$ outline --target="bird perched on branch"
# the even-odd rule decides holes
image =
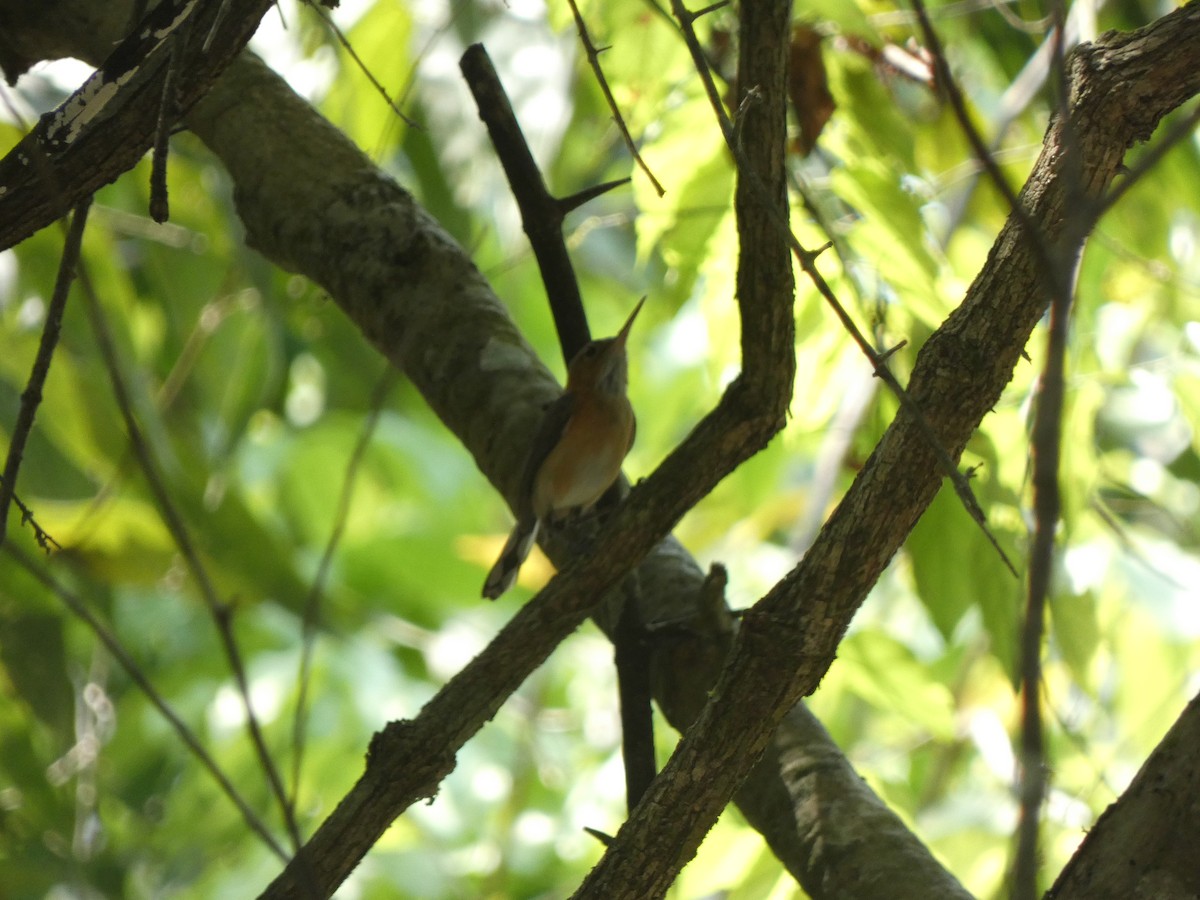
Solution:
[[[496,599],[512,585],[538,534],[539,527],[575,511],[585,511],[595,504],[617,479],[623,460],[635,440],[636,420],[626,393],[628,380],[626,343],[630,329],[644,302],[643,297],[615,337],[590,341],[571,359],[565,393],[547,408],[530,448],[518,497],[517,520],[499,557],[486,579],[482,593],[485,598]]]

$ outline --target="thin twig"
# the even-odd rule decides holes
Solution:
[[[1019,577],[1017,570],[987,525],[986,518],[971,489],[967,478],[959,469],[927,421],[923,412],[887,367],[885,360],[861,332],[816,267],[815,261],[825,247],[812,251],[802,246],[789,225],[770,203],[764,202],[762,206],[769,218],[786,236],[793,253],[802,269],[871,364],[875,372],[899,400],[902,406],[913,418],[919,430],[926,439],[966,510],[982,531],[1008,569],[1015,577]],[[765,188],[750,174],[734,123],[729,119],[692,25],[698,14],[689,12],[682,4],[682,0],[672,0],[672,8],[680,23],[682,37],[690,52],[729,148],[733,154],[742,177],[766,198]]]
[[[1013,880],[1013,900],[1033,900],[1038,896],[1037,879],[1039,865],[1038,842],[1040,812],[1046,791],[1044,732],[1040,701],[1042,676],[1041,657],[1045,611],[1053,569],[1055,538],[1061,506],[1058,472],[1061,450],[1061,433],[1065,386],[1065,360],[1071,299],[1069,294],[1055,294],[1051,301],[1046,363],[1041,378],[1033,428],[1034,533],[1030,550],[1028,594],[1021,634],[1021,682],[1022,690],[1019,791],[1020,812]]]
[[[988,151],[988,156],[1000,161],[1003,139],[1012,124],[1037,95],[1049,74],[1059,35],[1049,34],[1042,42],[1000,97],[996,115],[992,120],[992,136]],[[947,227],[939,239],[942,247],[946,247],[962,222],[978,179],[978,168],[968,176],[968,182],[959,189],[948,205]],[[1073,46],[1079,42],[1085,6],[1081,4],[1073,7],[1068,16],[1065,36],[1066,46]],[[945,7],[932,11],[932,16],[941,16],[945,11]],[[988,0],[989,6],[996,0]]]
[[[230,0],[220,0],[220,4],[209,31],[202,46],[202,50],[206,53],[209,51],[213,40],[219,27],[228,11],[230,4]],[[282,12],[280,4],[276,2],[275,6],[280,9],[280,14],[282,17]]]
[[[726,142],[732,151],[737,143],[733,126],[711,73],[711,68],[693,28],[693,22],[704,14],[707,10],[695,13],[687,9],[681,0],[671,0],[671,10],[678,21],[685,44],[693,59],[694,67],[699,75]]]
[[[26,444],[31,432],[60,333],[65,307],[78,262],[83,234],[92,200],[88,197],[76,206],[66,237],[54,288],[39,345],[14,426],[0,486],[0,546],[4,543],[7,532],[8,511],[15,492],[18,474]],[[35,526],[35,531],[40,545],[47,549],[42,537],[45,533]],[[23,516],[29,517],[28,510],[20,503]]]
[[[1037,257],[1046,259],[1051,290],[1047,353],[1039,390],[1032,437],[1034,510],[1034,532],[1030,549],[1028,594],[1020,642],[1021,720],[1019,784],[1019,813],[1012,884],[1012,900],[1034,900],[1038,897],[1039,845],[1041,810],[1047,791],[1047,766],[1041,698],[1044,621],[1053,568],[1056,532],[1061,512],[1059,473],[1069,319],[1073,297],[1071,274],[1078,270],[1079,254],[1068,260],[1044,247]],[[1089,206],[1082,182],[1082,151],[1070,116],[1068,79],[1065,64],[1065,10],[1061,0],[1054,0],[1051,10],[1054,26],[1051,61],[1051,72],[1062,131],[1064,195],[1066,209],[1083,209]],[[1071,235],[1065,247],[1082,246],[1082,238],[1093,223],[1083,215],[1066,224]]]
[[[50,535],[36,520],[32,511],[14,491],[10,495],[10,501],[21,513],[21,523],[29,525],[40,548],[48,554],[56,549],[61,549],[61,544]],[[0,475],[0,488],[7,483]]]
[[[627,810],[631,813],[656,775],[656,761],[652,698],[651,654],[647,639],[647,632],[641,611],[641,583],[635,568],[626,577],[622,584],[622,604],[613,638],[614,653],[618,684],[622,739],[622,752],[625,770]]]
[[[311,679],[312,659],[321,602],[335,552],[339,546],[348,519],[359,470],[374,433],[387,395],[399,376],[398,370],[388,365],[373,391],[369,413],[346,465],[345,473],[331,532],[304,603],[302,614],[302,648],[298,677],[298,692],[292,730],[292,760],[290,805],[294,808],[297,803],[306,737],[308,691]]]
[[[182,55],[182,43],[190,32],[190,27],[183,27],[172,37],[170,55],[165,67],[154,143],[152,151],[149,210],[152,218],[160,225],[169,219],[169,204],[167,180],[167,169],[170,134],[177,118],[176,75]],[[224,13],[224,4],[207,39],[211,40],[217,24]]]
[[[1051,256],[1044,235],[1032,220],[1017,194],[1004,175],[971,118],[962,92],[951,72],[948,60],[922,0],[911,0],[932,60],[938,83],[945,92],[954,115],[975,156],[1021,226],[1019,232],[1033,250],[1033,257],[1040,268],[1052,295],[1058,295],[1064,291],[1062,275]],[[1063,31],[1060,23],[1055,36],[1054,51],[1059,61],[1051,65],[1059,70],[1054,72],[1060,85],[1065,85],[1065,75],[1061,63]]]
[[[1117,185],[1099,199],[1091,203],[1086,211],[1090,223],[1097,221],[1110,209],[1135,185],[1156,166],[1165,155],[1177,144],[1193,135],[1200,120],[1200,104],[1197,104],[1190,112],[1175,122],[1165,135],[1144,154],[1140,157],[1135,165],[1129,168]]]
[[[308,6],[320,17],[360,70],[383,99],[389,108],[408,126],[414,128],[421,128],[418,124],[404,113],[382,84],[359,56],[343,32],[326,12],[316,3],[311,0],[305,0]]]
[[[564,359],[568,364],[591,337],[577,279],[562,237],[562,223],[571,202],[557,199],[548,190],[525,139],[508,98],[485,48],[479,43],[465,49],[460,61],[460,69],[470,89],[518,206],[523,226],[537,261],[547,295]]]
[[[56,581],[44,568],[10,543],[6,549],[15,562],[63,602],[70,612],[89,627],[138,688],[174,730],[181,741],[215,780],[222,791],[238,809],[249,827],[280,860],[287,863],[288,856],[250,805],[244,800],[196,735],[172,708],[149,680],[146,674],[128,652],[118,637],[106,625],[93,615],[88,604]]]
[[[298,849],[302,843],[298,827],[278,770],[267,747],[251,702],[245,668],[233,633],[229,606],[221,600],[192,541],[185,523],[170,496],[149,446],[134,416],[132,401],[120,365],[112,336],[86,266],[79,264],[79,277],[88,313],[132,447],[147,484],[156,500],[164,523],[185,560],[217,629],[220,640],[235,680],[246,717],[248,732],[261,766],[278,803],[293,846]]]
[[[591,39],[585,22],[578,8],[576,0],[568,0],[572,12],[576,23],[581,43],[584,47],[587,58],[612,114],[615,122],[633,158],[652,184],[659,197],[664,196],[665,190],[653,174],[641,156],[619,109],[599,62],[599,51],[595,46]]]
[[[563,217],[593,199],[630,182],[630,178],[626,177],[591,186],[566,197],[558,198],[556,202]]]

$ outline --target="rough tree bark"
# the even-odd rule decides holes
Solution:
[[[321,283],[384,354],[405,371],[506,496],[512,497],[522,460],[507,451],[557,387],[518,335],[470,261],[403,192],[262,66],[245,56],[217,84],[187,123],[223,159],[236,185],[238,205],[252,243],[279,264]],[[862,784],[800,706],[782,714],[819,679],[853,610],[935,491],[941,477],[901,416],[805,563],[772,593],[747,624],[733,665],[675,775],[662,780],[658,797],[620,838],[628,844],[640,832],[671,845],[659,853],[652,839],[638,846],[644,856],[684,858],[707,828],[703,821],[739,783],[749,761],[766,746],[766,756],[738,795],[743,808],[792,871],[816,897],[964,896],[961,889]],[[923,350],[912,385],[950,449],[958,450],[1003,388],[1043,305],[1032,257],[1009,223],[963,305]],[[1131,141],[1146,138],[1161,116],[1197,91],[1200,66],[1200,12],[1194,3],[1139,32],[1107,38],[1080,55],[1073,72],[1077,133],[1088,150],[1091,191],[1109,183]],[[696,633],[661,657],[659,700],[678,725],[686,725],[701,708],[723,657],[728,637],[719,628],[703,629],[700,573],[677,545],[668,540],[657,547],[640,569],[647,596],[662,598],[659,620],[696,622]],[[32,16],[20,0],[1,0],[2,41],[21,36],[20,46],[100,61],[124,26],[128,4],[66,3],[80,19]],[[1053,132],[1024,197],[1046,234],[1055,234],[1064,216],[1055,182],[1056,148]],[[765,700],[750,726],[737,714],[739,697]],[[687,809],[686,835],[658,827]],[[768,746],[760,713],[782,725]],[[708,792],[692,779],[720,775],[721,786]],[[1119,803],[1096,829],[1122,818]],[[671,667],[682,655],[704,666]],[[712,754],[730,752],[727,769]],[[1196,833],[1194,803],[1187,833]]]

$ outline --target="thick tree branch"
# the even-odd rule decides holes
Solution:
[[[1157,900],[1190,900],[1200,895],[1200,869],[1195,860],[1195,837],[1200,831],[1200,766],[1195,765],[1196,749],[1200,744],[1200,697],[1194,698],[1147,760],[1118,802],[1110,806],[1090,830],[1079,849],[1058,878],[1045,900],[1128,900],[1132,898],[1153,898]]]
[[[0,3],[0,62],[10,83],[42,56],[29,56],[55,47],[57,54],[104,61],[90,79],[59,109],[43,118],[0,163],[0,250],[5,249],[66,214],[70,208],[133,166],[154,143],[162,102],[162,72],[175,52],[179,75],[174,88],[176,112],[188,111],[248,41],[273,0],[248,0],[214,26],[220,4],[185,0],[164,0],[113,50],[112,35],[123,35],[130,7],[113,3],[109,9],[75,0],[43,4]],[[212,37],[207,49],[200,49],[206,35]]]

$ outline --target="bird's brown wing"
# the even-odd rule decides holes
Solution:
[[[546,408],[538,428],[531,443],[522,477],[520,492],[520,505],[517,512],[518,520],[532,520],[536,518],[533,507],[534,482],[546,458],[558,442],[570,418],[574,399],[572,394],[565,393]]]

